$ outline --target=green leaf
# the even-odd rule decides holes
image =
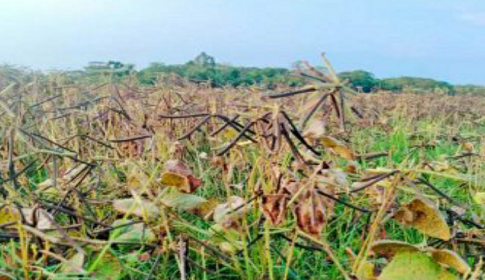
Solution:
[[[474,201],[478,204],[484,204],[485,206],[485,192],[477,192],[473,197]]]
[[[112,239],[113,241],[122,242],[130,242],[153,241],[156,239],[156,235],[149,229],[141,223],[131,225],[119,228],[119,234]],[[115,227],[132,222],[129,220],[124,221],[122,220],[116,220],[112,226]]]
[[[83,269],[85,259],[86,255],[82,252],[78,252],[72,256],[68,261],[68,263],[63,264],[62,272],[67,274],[72,273],[83,274],[87,272]]]
[[[134,199],[119,199],[113,201],[113,205],[116,211],[126,214],[130,214],[141,217],[146,217],[149,219],[156,218],[159,212],[157,206],[153,203],[149,201],[144,200],[139,203]]]
[[[212,243],[218,245],[221,250],[226,253],[232,254],[236,253],[237,250],[241,250],[243,245],[241,238],[243,233],[236,230],[232,228],[225,228],[219,224],[214,224],[210,229],[210,239]]]
[[[462,274],[466,274],[470,272],[471,271],[471,267],[455,252],[450,250],[445,249],[441,250],[431,249],[431,255],[439,264],[454,268],[457,271]]]
[[[100,280],[116,280],[120,279],[121,273],[121,265],[117,258],[113,255],[109,253],[106,253],[101,260],[97,265],[95,270],[92,273],[93,279]]]
[[[399,252],[384,269],[378,278],[378,280],[448,280],[458,280],[459,278],[442,268],[438,263],[425,253],[421,252]]]
[[[176,208],[180,210],[191,210],[195,209],[202,204],[208,200],[201,197],[195,195],[183,193],[174,190],[172,192],[162,195],[161,202],[165,205],[169,207]]]

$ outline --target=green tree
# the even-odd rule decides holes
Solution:
[[[216,64],[214,57],[211,56],[206,54],[207,53],[203,52],[202,53],[195,57],[193,61],[192,62],[196,65],[210,67],[214,67]]]
[[[357,70],[353,71],[343,72],[339,74],[339,78],[342,80],[348,80],[352,86],[356,89],[360,89],[364,92],[370,92],[378,85],[378,81],[372,73],[362,70]]]
[[[432,79],[427,78],[409,77],[399,77],[397,78],[388,78],[380,80],[380,87],[385,90],[400,92],[405,90],[409,91],[413,91],[424,92],[422,91],[430,92],[440,90],[445,90],[446,92],[453,93],[453,86],[447,82],[439,81]]]
[[[140,71],[138,75],[142,83],[153,84],[159,75],[164,74],[174,73],[183,77],[196,81],[210,81],[213,86],[219,87],[227,85],[236,86],[245,86],[257,84],[264,85],[269,88],[276,86],[278,84],[285,84],[293,86],[304,84],[301,78],[292,77],[289,69],[279,68],[234,67],[234,66],[215,63],[215,59],[203,52],[192,60],[184,64],[178,65],[166,65],[162,63],[153,63],[148,67]]]

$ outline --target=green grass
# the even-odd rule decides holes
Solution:
[[[101,245],[85,246],[89,253],[84,264],[86,270],[106,269],[103,253],[113,255],[121,264],[121,273],[119,279],[143,279],[151,273],[153,279],[180,279],[180,273],[177,243],[180,237],[186,237],[189,243],[187,279],[284,279],[286,272],[289,279],[341,280],[345,278],[325,251],[309,249],[304,246],[317,247],[316,243],[301,237],[296,240],[298,245],[293,247],[282,235],[291,240],[296,231],[296,224],[292,211],[286,211],[286,218],[282,225],[274,227],[263,221],[258,198],[254,205],[244,216],[240,225],[244,234],[240,234],[243,245],[231,254],[225,253],[227,260],[191,239],[207,241],[214,250],[221,251],[218,242],[231,240],[231,236],[219,236],[211,231],[215,223],[188,212],[165,208],[157,221],[150,221],[163,237],[159,239],[156,252],[149,244],[123,245]],[[472,196],[479,191],[485,191],[481,180],[485,177],[485,165],[480,157],[452,158],[462,153],[461,143],[453,140],[453,136],[470,137],[478,150],[482,144],[485,126],[466,123],[456,126],[443,118],[408,119],[406,115],[398,110],[390,114],[388,123],[384,125],[362,126],[355,125],[347,136],[356,153],[389,152],[388,156],[367,160],[357,160],[359,174],[347,176],[356,182],[367,169],[381,168],[411,170],[402,175],[410,180],[399,184],[394,209],[420,196],[433,200],[442,210],[451,208],[451,204],[424,185],[413,186],[408,182],[418,177],[423,177],[454,200],[470,207],[464,217],[468,219],[476,218],[483,223],[484,207],[474,202]],[[286,147],[278,154],[270,157],[268,152],[256,145],[238,147],[225,158],[227,165],[234,164],[231,174],[227,174],[220,167],[211,165],[211,159],[200,158],[201,152],[213,156],[215,146],[219,147],[224,141],[209,140],[206,136],[198,134],[189,141],[183,142],[186,150],[183,157],[195,175],[203,180],[203,185],[192,194],[224,203],[231,196],[236,195],[248,200],[254,196],[256,186],[267,192],[274,191],[275,185],[271,173],[271,167],[278,166],[284,172],[293,172],[292,167],[293,156]],[[377,208],[371,204],[370,196],[342,194],[340,199],[359,207],[373,210],[374,214],[362,213],[337,202],[332,216],[328,215],[325,227],[319,239],[328,244],[339,262],[347,271],[351,271],[351,261],[346,250],[359,253],[370,230]],[[138,167],[130,169],[122,164],[103,164],[103,180],[96,192],[91,193],[87,198],[93,201],[102,200],[95,209],[96,214],[109,224],[115,220],[117,213],[112,209],[111,200],[122,197],[131,197],[130,191],[120,191],[127,182],[131,172],[142,172],[159,176],[164,161],[172,156],[165,150],[172,143],[161,135],[158,140],[165,149],[156,159],[150,158],[150,149],[146,148],[144,158],[126,160]],[[431,244],[436,240],[421,234],[418,230],[404,226],[392,219],[388,219],[376,233],[375,240],[384,239],[398,240],[420,245]],[[424,164],[433,165],[446,163],[474,179],[480,184],[465,184],[443,176],[428,174],[422,175],[415,171],[425,169]],[[28,187],[18,190],[16,199],[28,201],[30,191],[34,192],[39,184],[49,178],[49,171],[44,167],[27,171]],[[14,262],[20,265],[23,259],[15,254],[20,251],[21,243],[12,241],[0,243],[0,274]],[[319,160],[330,163],[332,168],[345,170],[349,162],[327,152]],[[36,259],[30,265],[41,267],[47,272],[56,274],[62,265],[58,262]],[[456,250],[472,265],[477,261],[465,246],[459,245]],[[58,214],[55,218],[60,225],[67,226],[79,221],[65,214]],[[87,207],[71,196],[68,201],[81,213],[87,214]],[[54,252],[65,256],[74,250],[62,248]],[[9,274],[23,275],[21,267],[11,269]],[[82,236],[86,236],[88,226],[82,225],[79,231]],[[140,256],[147,252],[151,254],[149,260],[139,260]],[[294,171],[294,176],[299,179],[305,178],[305,174]],[[245,187],[240,190],[231,186],[242,182]],[[465,231],[469,226],[459,224],[455,227]],[[164,232],[164,224],[169,224],[170,232]],[[40,275],[30,271],[33,280]],[[55,279],[69,279],[59,274]],[[40,198],[49,198],[44,194],[40,194]],[[318,148],[323,151],[323,147],[317,142]],[[36,203],[29,201],[30,208]],[[97,156],[104,153],[96,150]],[[226,182],[228,175],[233,179]]]
[[[396,168],[402,163],[415,164],[425,161],[437,161],[444,155],[453,156],[460,150],[460,146],[455,143],[445,140],[439,141],[434,148],[413,148],[413,143],[409,139],[410,131],[417,126],[425,140],[430,141],[436,138],[438,131],[429,130],[428,127],[436,127],[440,124],[427,121],[416,124],[403,123],[393,123],[393,129],[390,133],[374,128],[367,131],[359,131],[354,137],[359,140],[355,142],[356,149],[362,152],[379,151],[391,151],[390,157],[361,163],[362,168],[381,166]],[[363,215],[354,222],[355,213],[339,204],[336,208],[336,215],[328,223],[324,232],[323,237],[332,247],[344,266],[348,265],[348,259],[344,249],[351,248],[355,252],[359,251],[361,244],[361,236],[367,216]],[[289,279],[342,279],[340,273],[328,259],[325,253],[295,248]],[[191,273],[194,279],[267,279],[266,270],[268,265],[264,258],[265,251],[264,240],[260,239],[249,251],[250,262],[246,264],[241,256],[239,266],[245,272],[241,275],[221,266],[217,267],[217,273],[205,273],[200,269],[194,267]],[[206,186],[196,193],[205,197],[219,197],[223,202],[227,194],[224,187],[220,185],[218,180],[214,180],[219,171],[198,160],[191,161],[194,170],[205,170],[202,177]],[[426,242],[427,238],[415,230],[391,221],[384,226],[385,238],[405,241],[415,244]],[[273,271],[275,279],[283,279],[286,257],[279,254],[284,250],[288,250],[288,243],[283,241],[275,234],[271,234],[272,246]],[[466,204],[470,203],[470,192],[465,188],[459,189],[457,182],[435,178],[429,178],[432,183],[455,199]],[[157,271],[158,279],[177,278],[177,267],[174,261],[169,258],[159,265]],[[183,215],[187,223],[198,228],[208,229],[207,224],[189,215]],[[251,211],[247,217],[247,223],[251,223],[260,216],[259,211]],[[234,185],[245,178],[244,173],[234,170]],[[133,266],[142,271],[147,271],[151,266],[135,262]],[[198,263],[203,263],[199,253],[192,253],[190,258]],[[469,127],[461,127],[459,134],[474,133]],[[193,160],[197,152],[210,152],[203,147],[196,152],[191,152]],[[287,222],[282,228],[291,229],[295,225],[291,222]],[[430,195],[436,195],[431,190],[423,188],[423,192]],[[255,239],[259,232],[251,231],[249,237]],[[191,230],[187,228],[180,228],[179,231],[186,233]],[[233,194],[243,195],[245,194],[234,190]]]

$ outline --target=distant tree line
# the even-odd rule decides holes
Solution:
[[[163,74],[175,73],[192,81],[197,82],[209,82],[214,86],[218,87],[223,86],[247,86],[256,84],[265,85],[269,87],[279,84],[286,84],[292,86],[300,85],[304,83],[302,79],[293,75],[292,72],[284,68],[276,68],[238,67],[222,64],[217,64],[214,58],[204,53],[202,53],[194,59],[184,64],[176,65],[168,65],[161,63],[152,63],[146,68],[138,72],[138,76],[141,82],[149,84],[155,83],[158,77]]]
[[[194,59],[185,64],[177,65],[166,65],[162,63],[153,63],[148,67],[138,72],[138,76],[142,82],[148,84],[155,83],[159,75],[164,74],[174,73],[196,82],[201,81],[209,82],[214,86],[246,86],[256,84],[262,84],[270,87],[276,84],[284,84],[292,86],[298,86],[305,83],[304,79],[294,76],[290,70],[283,68],[235,67],[229,65],[217,64],[214,58],[203,52]],[[485,95],[485,91],[483,87],[466,86],[457,88],[449,83],[426,78],[412,77],[403,77],[378,79],[372,73],[362,70],[350,71],[339,73],[340,79],[347,81],[354,89],[367,93],[379,90],[384,90],[394,92],[436,92],[446,94],[450,94],[463,93],[468,89],[477,94],[481,94]]]
[[[343,72],[339,74],[340,78],[347,81],[349,84],[357,90],[364,92],[370,92],[380,90],[395,92],[434,92],[448,94],[456,94],[456,87],[449,83],[428,78],[410,77],[385,78],[381,79],[376,78],[372,73],[362,70]],[[484,96],[485,92],[483,92]]]
[[[217,63],[214,57],[203,52],[185,64],[171,65],[160,63],[152,63],[147,67],[137,71],[134,65],[117,61],[99,62],[91,62],[82,70],[65,72],[64,79],[73,83],[109,81],[116,82],[131,76],[136,76],[142,84],[155,84],[160,77],[175,74],[194,82],[208,83],[215,87],[230,86],[246,86],[257,85],[268,88],[272,88],[277,85],[302,86],[307,81],[295,75],[290,69],[268,67],[264,68],[250,67],[239,67]],[[453,85],[449,83],[432,79],[415,77],[377,78],[371,73],[363,70],[340,72],[338,76],[356,90],[366,93],[382,90],[399,93],[404,92],[426,93],[431,92],[446,94],[469,95],[478,95],[485,96],[485,86],[473,85]],[[43,74],[38,71],[34,72],[24,68],[5,65],[0,67],[0,89],[13,82],[18,82],[28,80],[35,76],[39,77]]]
[[[455,93],[458,95],[466,95],[481,96],[485,96],[485,86],[475,85],[455,85],[454,88]]]

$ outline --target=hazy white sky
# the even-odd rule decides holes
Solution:
[[[406,75],[430,77],[458,83],[474,83],[485,84],[485,0],[404,0],[400,1],[370,0],[9,0],[0,0],[0,62],[46,69],[58,68],[69,69],[80,68],[93,60],[118,60],[136,64],[140,69],[151,62],[184,63],[202,51],[215,56],[217,61],[246,66],[277,66],[290,67],[293,61],[304,59],[319,63],[319,53],[325,51],[338,70],[366,69],[381,77]]]

